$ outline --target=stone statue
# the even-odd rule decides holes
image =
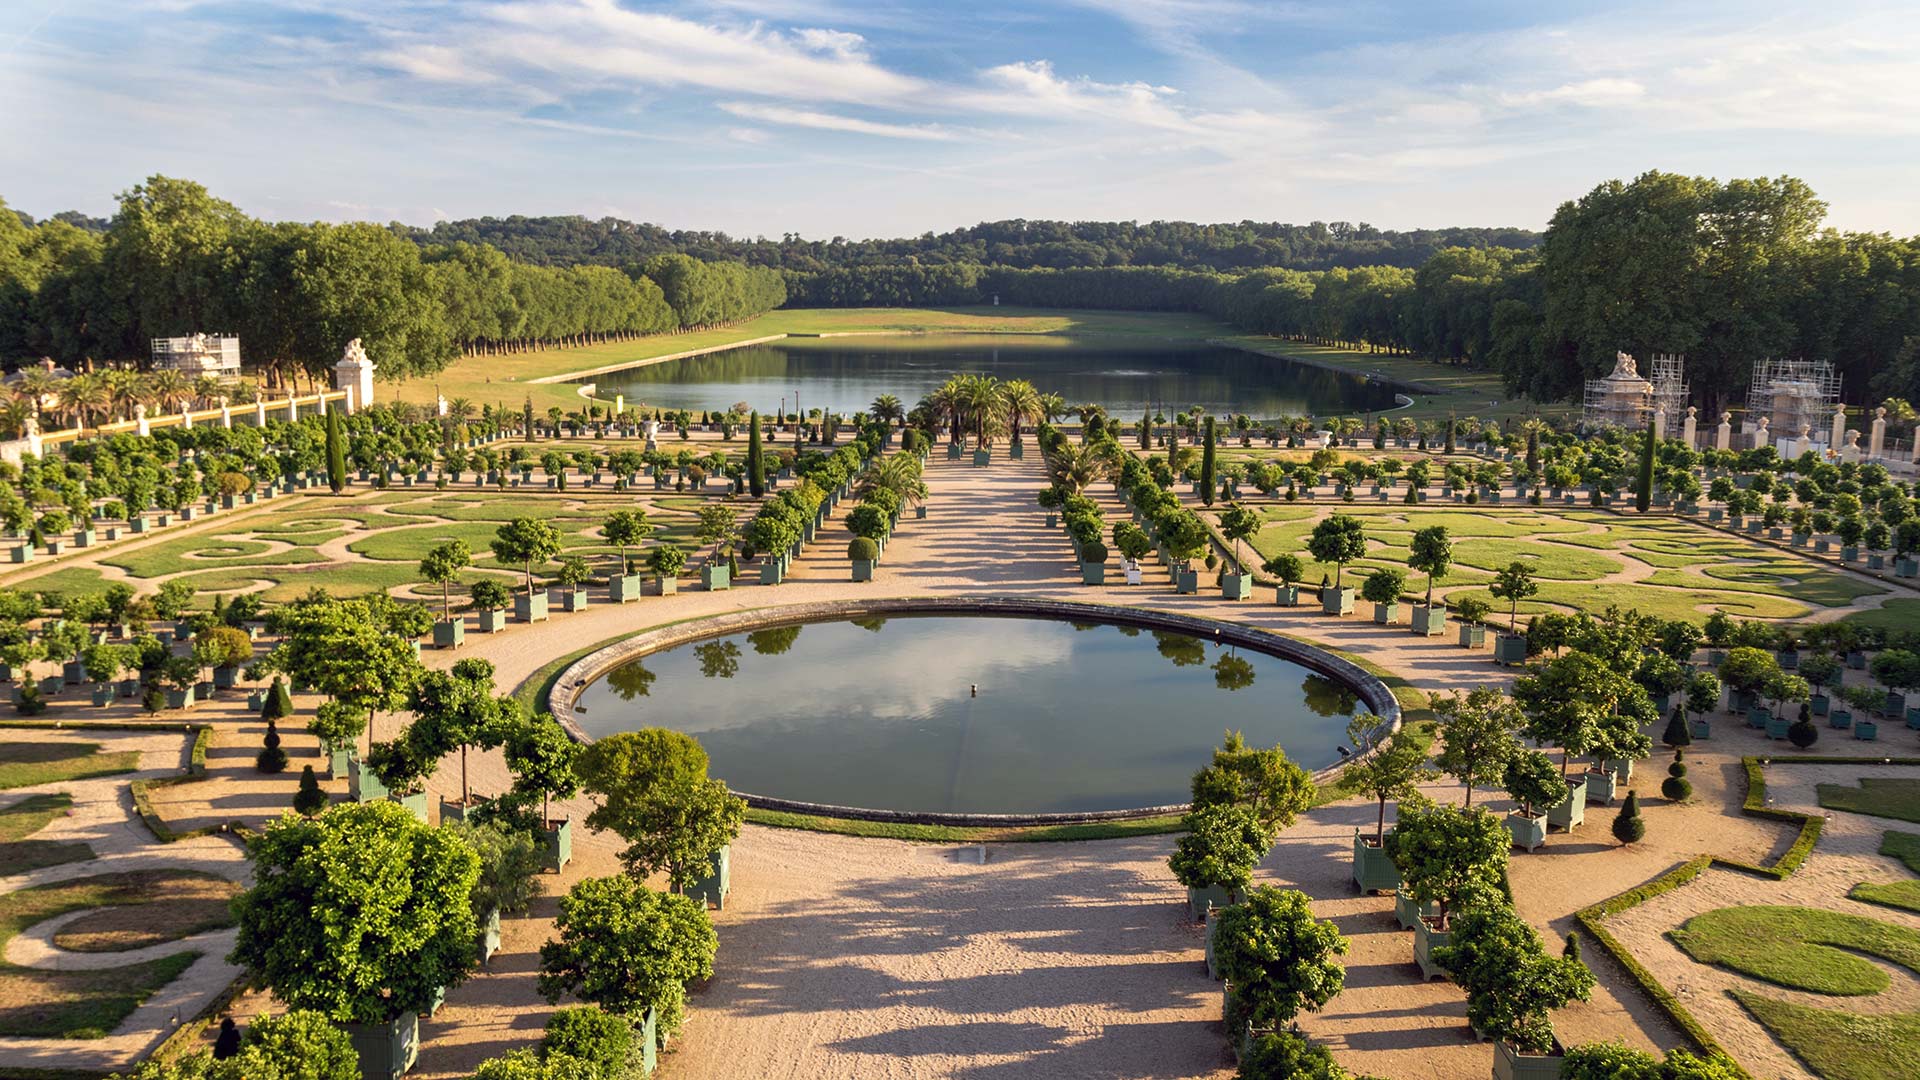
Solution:
[[[1616,366],[1612,374],[1613,378],[1638,378],[1637,365],[1635,358],[1623,351],[1616,351]]]
[[[362,345],[361,339],[357,337],[348,342],[343,353],[342,362],[355,362],[366,363],[369,359]]]

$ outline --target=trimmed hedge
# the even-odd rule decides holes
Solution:
[[[1576,919],[1702,1053],[1721,1053],[1733,1060],[1684,1006],[1679,999],[1646,970],[1604,926],[1604,920],[1690,882],[1713,865],[1778,880],[1792,876],[1805,862],[1822,834],[1824,816],[1770,808],[1766,803],[1765,764],[1920,764],[1917,758],[1857,757],[1802,757],[1782,758],[1746,756],[1742,762],[1748,786],[1742,807],[1743,814],[1799,825],[1799,833],[1786,852],[1770,866],[1703,854],[1644,884],[1576,912]],[[1741,1076],[1753,1079],[1736,1061]]]

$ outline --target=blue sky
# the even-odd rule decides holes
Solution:
[[[1379,226],[1543,225],[1556,205],[1604,180],[1655,168],[1720,176],[1800,175],[1824,196],[1836,227],[1920,234],[1920,17],[1912,3],[1473,3],[1264,3],[1251,0],[880,0],[729,0],[701,4],[605,0],[0,0],[0,196],[26,212],[109,211],[113,194],[155,172],[193,178],[263,218],[405,221],[511,213],[609,215],[744,235],[899,236],[1001,218],[1367,221]]]

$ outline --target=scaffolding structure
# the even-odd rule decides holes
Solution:
[[[1615,370],[1603,378],[1586,380],[1583,402],[1583,425],[1588,431],[1608,427],[1640,430],[1656,414],[1664,418],[1663,437],[1674,437],[1679,433],[1689,396],[1689,387],[1684,378],[1684,356],[1663,354],[1652,357],[1651,378],[1640,375],[1636,360],[1629,354],[1617,352]]]
[[[1827,442],[1825,426],[1830,420],[1841,393],[1841,378],[1829,361],[1792,360],[1769,358],[1755,364],[1747,399],[1748,417],[1766,417],[1774,439],[1793,439],[1806,429],[1813,441],[1823,446]]]

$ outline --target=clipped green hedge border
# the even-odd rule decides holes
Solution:
[[[1823,831],[1824,816],[1774,809],[1766,805],[1765,764],[1885,764],[1920,765],[1920,758],[1847,756],[1778,758],[1771,756],[1747,756],[1741,759],[1748,786],[1741,810],[1750,816],[1799,824],[1799,833],[1786,852],[1771,866],[1707,855],[1698,856],[1653,880],[1576,912],[1576,919],[1702,1053],[1721,1053],[1733,1060],[1675,996],[1639,963],[1604,926],[1604,920],[1688,883],[1714,864],[1780,881],[1792,875],[1806,862]],[[1752,1080],[1752,1076],[1735,1061],[1741,1076]]]

